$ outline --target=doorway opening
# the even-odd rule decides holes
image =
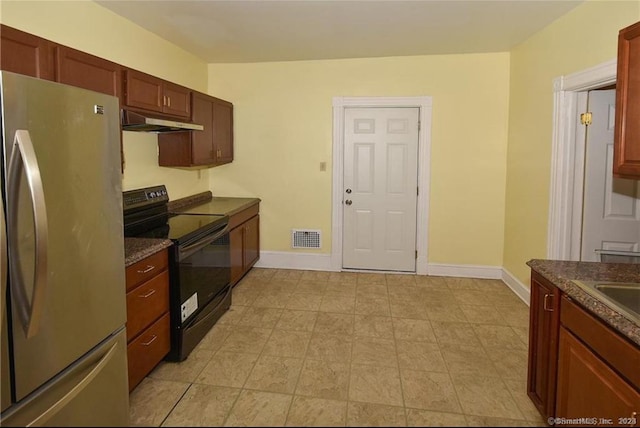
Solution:
[[[418,188],[416,206],[415,247],[416,251],[415,266],[415,274],[427,274],[428,266],[427,258],[428,248],[428,224],[430,161],[431,120],[431,97],[335,97],[333,101],[333,169],[332,214],[332,241],[331,264],[333,270],[339,271],[344,269],[343,262],[343,251],[345,198],[345,167],[344,163],[345,149],[345,113],[347,109],[360,108],[417,108],[420,129],[418,134],[417,165],[417,178]]]
[[[586,146],[587,128],[580,123],[580,115],[587,111],[588,95],[589,91],[600,89],[611,89],[616,84],[616,59],[589,69],[554,79],[554,118],[553,127],[550,204],[547,255],[549,259],[578,261],[582,259],[583,227]]]
[[[640,187],[637,180],[613,177],[614,136],[616,97],[615,88],[607,87],[588,91],[586,107],[587,115],[586,136],[584,140],[584,176],[582,188],[575,191],[582,190],[583,204],[579,261],[620,261],[624,258],[640,256],[638,252],[640,245]],[[583,98],[581,92],[579,99]]]

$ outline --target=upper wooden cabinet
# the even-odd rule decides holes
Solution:
[[[123,105],[132,108],[161,113],[169,115],[187,118],[191,118],[191,90],[186,88],[144,73],[133,70],[126,70],[124,73],[124,96]]]
[[[216,165],[222,165],[233,161],[233,107],[232,103],[219,99],[213,98],[213,133],[214,147],[216,151]]]
[[[640,22],[621,30],[618,39],[618,55],[616,93],[616,110],[614,148],[614,161],[613,172],[617,177],[640,179]]]
[[[180,132],[160,134],[158,138],[159,152],[159,165],[184,167],[199,166],[215,166],[233,162],[233,105],[229,102],[198,92],[193,92],[191,101],[192,121],[203,126],[203,131]]]
[[[0,69],[34,77],[50,80],[55,80],[54,57],[54,53],[55,45],[49,41],[28,33],[9,27],[0,24]]]
[[[56,80],[59,82],[115,96],[120,97],[122,92],[122,67],[117,64],[83,52],[63,46],[56,46]]]

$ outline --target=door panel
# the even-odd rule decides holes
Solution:
[[[373,212],[366,210],[357,210],[355,216],[356,243],[355,248],[356,251],[364,251],[371,252],[373,249],[373,237],[374,233],[373,228],[374,221],[373,220]]]
[[[355,159],[354,163],[355,171],[355,183],[354,188],[356,193],[362,194],[367,193],[371,193],[373,190],[374,179],[373,174],[374,173],[375,149],[374,144],[370,143],[364,144],[355,144]]]
[[[613,178],[613,151],[615,112],[615,89],[605,91],[590,91],[589,96],[589,109],[593,115],[593,123],[587,128],[582,241],[581,261],[600,261],[595,250],[640,251],[640,188],[637,180]]]
[[[415,271],[417,184],[418,120],[419,108],[345,108],[344,198],[343,212],[344,222],[343,245],[343,268],[380,270]]]

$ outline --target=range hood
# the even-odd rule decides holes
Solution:
[[[127,110],[122,110],[121,119],[121,126],[124,131],[130,131],[156,133],[178,132],[191,131],[201,131],[205,128],[202,125],[191,123],[175,121],[151,116],[138,112]]]

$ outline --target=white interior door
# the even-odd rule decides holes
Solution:
[[[373,108],[345,108],[343,226],[343,268],[415,272],[416,266],[416,223],[419,108]]]
[[[587,128],[584,192],[581,256],[582,261],[601,261],[595,250],[631,251],[636,252],[640,250],[640,189],[636,180],[614,178],[612,172],[615,111],[615,89],[604,91],[590,91],[589,96],[589,110],[592,114],[592,124]]]

